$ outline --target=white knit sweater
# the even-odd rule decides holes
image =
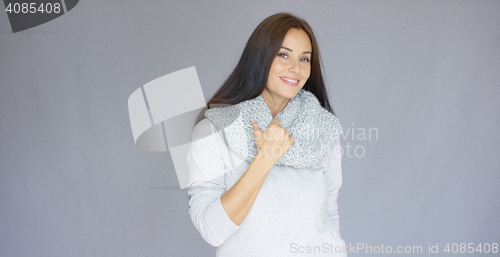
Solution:
[[[226,142],[223,130],[218,130],[209,119],[205,118],[197,124],[193,132],[193,141],[187,158],[190,169],[190,186],[188,192],[191,219],[203,238],[210,244],[217,247],[217,257],[270,256],[347,256],[341,251],[346,243],[340,238],[337,202],[338,191],[342,183],[341,166],[340,141],[337,135],[323,157],[308,167],[300,168],[275,164],[270,171],[260,191],[244,221],[238,226],[229,219],[220,201],[220,197],[236,183],[249,166],[250,162],[232,150]]]

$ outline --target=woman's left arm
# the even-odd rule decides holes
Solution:
[[[325,206],[325,210],[332,222],[335,228],[339,231],[340,227],[338,209],[337,201],[339,189],[342,184],[342,170],[341,163],[342,151],[340,141],[340,135],[335,142],[333,149],[328,153],[327,159],[328,158],[328,162],[327,169],[325,172],[326,183],[327,189],[327,194]]]

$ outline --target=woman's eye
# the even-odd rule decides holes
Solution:
[[[310,59],[308,58],[302,58],[302,61],[309,62],[310,62]]]
[[[285,53],[280,53],[277,55],[284,58],[288,58],[288,55]]]

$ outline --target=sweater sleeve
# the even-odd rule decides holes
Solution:
[[[330,151],[328,155],[329,160],[327,168],[325,172],[326,181],[327,189],[327,194],[325,208],[326,212],[331,220],[335,228],[339,231],[340,227],[338,208],[337,201],[338,193],[342,183],[342,176],[341,159],[342,155],[341,151],[340,136],[335,142],[334,147]]]
[[[190,171],[190,185],[188,190],[189,208],[189,213],[193,223],[203,238],[211,245],[216,247],[220,245],[240,227],[232,222],[223,208],[220,198],[227,190],[225,183],[225,167],[221,153],[220,134],[214,132],[214,127],[207,118],[198,123],[193,131],[193,141],[189,150],[187,159]]]

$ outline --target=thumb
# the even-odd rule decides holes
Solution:
[[[256,121],[252,120],[251,119],[251,123],[254,130],[260,130],[260,129]]]
[[[253,120],[251,120],[251,122],[253,130],[254,137],[257,138],[259,135],[260,137],[261,132],[262,132],[260,128],[257,123],[258,122],[256,122]]]

